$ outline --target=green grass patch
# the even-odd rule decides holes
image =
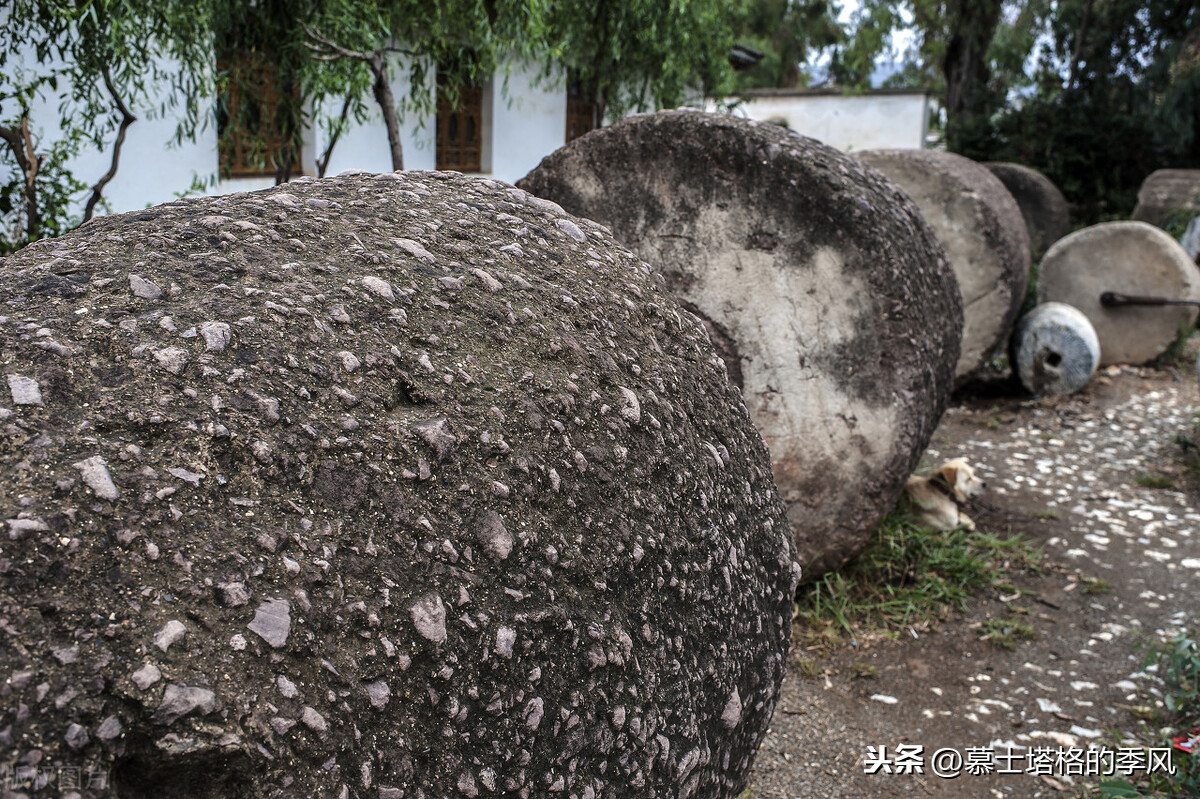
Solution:
[[[1091,577],[1084,577],[1082,590],[1083,594],[1094,595],[1108,594],[1112,589],[1111,583],[1103,578]]]
[[[850,666],[850,675],[852,679],[872,679],[876,677],[876,668],[872,665],[867,664],[861,661],[857,661]]]
[[[1146,654],[1143,667],[1155,666],[1157,676],[1164,682],[1161,703],[1149,718],[1135,714],[1154,725],[1163,740],[1154,746],[1171,746],[1171,737],[1186,734],[1195,727],[1200,716],[1200,645],[1196,631],[1179,633],[1171,641],[1151,643],[1145,647]],[[1131,775],[1127,778],[1101,782],[1091,795],[1108,799],[1112,797],[1200,797],[1200,756],[1173,750],[1171,754],[1176,771],[1173,775],[1160,771],[1150,774]]]
[[[1195,325],[1186,325],[1181,323],[1179,327],[1175,338],[1163,353],[1156,357],[1151,365],[1160,369],[1191,369],[1191,359],[1187,357],[1187,346],[1188,342],[1197,329]]]
[[[1026,293],[1019,313],[1017,318],[1024,316],[1035,308],[1038,303],[1037,292],[1037,288],[1040,269],[1040,261],[1031,263],[1029,278],[1027,285]]]
[[[1135,477],[1135,482],[1141,487],[1151,489],[1171,489],[1175,487],[1173,480],[1168,476],[1160,474],[1143,474]]]
[[[980,625],[980,639],[985,641],[998,648],[1010,651],[1016,649],[1019,642],[1033,640],[1038,637],[1038,633],[1030,623],[1015,618],[988,619]]]
[[[800,675],[802,679],[813,681],[818,679],[823,672],[822,668],[816,659],[800,657],[796,659],[792,664],[792,670]]]
[[[915,623],[934,621],[966,608],[973,594],[1005,585],[1014,572],[1037,569],[1042,554],[1021,536],[1003,539],[988,533],[957,528],[947,533],[925,529],[903,514],[895,512],[884,519],[868,546],[841,571],[826,574],[819,580],[801,588],[796,607],[799,622],[808,628],[808,637],[828,640],[840,635],[853,636],[859,628],[892,630]]]
[[[1180,460],[1185,470],[1188,480],[1193,483],[1200,483],[1200,415],[1193,418],[1190,432],[1177,434],[1173,440],[1180,449]]]

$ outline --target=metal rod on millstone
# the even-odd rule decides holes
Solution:
[[[1133,306],[1187,306],[1200,307],[1200,300],[1175,299],[1121,294],[1115,292],[1107,291],[1100,294],[1100,304],[1107,308]]]

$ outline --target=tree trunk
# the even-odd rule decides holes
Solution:
[[[303,121],[296,107],[290,103],[285,108],[281,127],[283,135],[281,145],[275,154],[276,162],[275,181],[277,185],[290,181],[293,168],[298,162],[303,144],[302,135]],[[298,94],[295,88],[295,76],[290,74],[281,80],[281,95],[290,97]],[[281,66],[281,71],[285,68]]]
[[[104,188],[113,178],[118,170],[121,151],[124,143],[128,127],[136,121],[137,117],[133,115],[119,95],[111,77],[110,71],[106,66],[103,71],[104,82],[118,109],[122,115],[122,118],[114,144],[110,167],[106,173],[93,186],[91,195],[87,201],[82,221],[89,221],[93,216],[96,205],[100,202]]]
[[[32,136],[29,129],[27,111],[22,115],[19,129],[0,126],[0,138],[7,143],[24,178],[24,191],[26,202],[26,224],[25,239],[30,242],[37,240],[41,234],[41,218],[36,185],[39,162],[33,146]]]
[[[316,159],[317,178],[324,178],[334,149],[341,135],[345,128],[354,97],[351,93],[346,95],[338,122],[333,131],[322,155]]]
[[[381,109],[386,125],[393,170],[400,171],[404,170],[402,145],[395,100],[389,83],[385,54],[376,51],[371,57],[369,64],[375,79],[373,90],[375,98]]]
[[[1001,18],[1002,0],[952,0],[948,7],[946,16],[950,34],[942,67],[946,85],[946,105],[948,134],[952,139],[955,133],[990,111],[991,98],[988,88],[990,73],[985,56]]]
[[[1093,4],[1092,0],[1088,0],[1084,7],[1082,19],[1079,30],[1077,33],[1071,58],[1069,71],[1068,90],[1073,90],[1077,88],[1079,67],[1081,56],[1088,32]]]

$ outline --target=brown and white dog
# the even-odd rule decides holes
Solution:
[[[923,526],[942,531],[949,531],[960,525],[975,531],[975,523],[958,507],[969,498],[979,495],[986,487],[986,483],[975,475],[974,470],[963,460],[951,460],[944,463],[933,473],[926,477],[914,475],[906,481],[905,491],[913,510],[915,520]]]

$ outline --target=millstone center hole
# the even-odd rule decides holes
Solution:
[[[1051,352],[1046,355],[1045,361],[1046,365],[1053,367],[1057,367],[1061,365],[1062,359],[1061,353]]]

